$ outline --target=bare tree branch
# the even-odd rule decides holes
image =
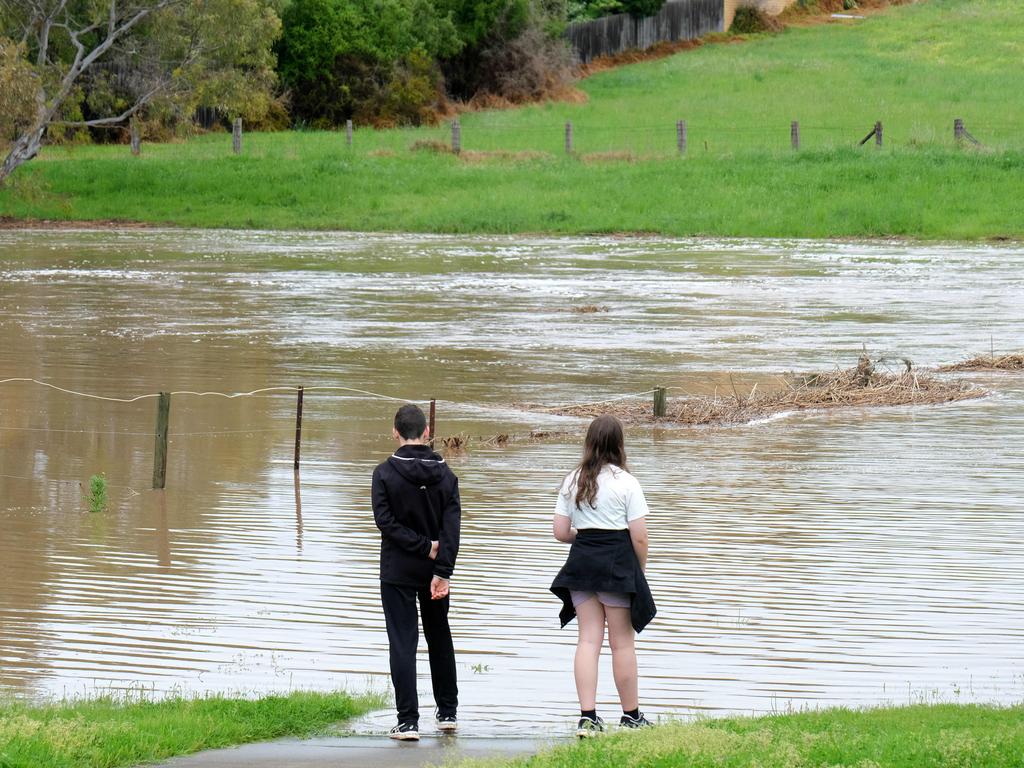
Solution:
[[[111,0],[111,8],[107,36],[79,61],[78,56],[63,78],[58,92],[51,100],[47,110],[46,122],[51,122],[53,118],[73,89],[78,77],[110,49],[118,39],[127,33],[152,13],[182,2],[184,0],[161,0],[138,10],[134,14],[119,23],[116,14],[116,0]]]
[[[47,14],[44,20],[42,29],[39,35],[39,49],[37,57],[37,66],[41,67],[46,65],[49,60],[49,42],[50,32],[54,25],[59,14],[66,9],[67,0],[60,0],[60,3],[55,7],[51,13]]]
[[[138,99],[134,105],[127,110],[116,116],[83,121],[55,121],[50,124],[68,127],[94,127],[114,125],[124,122],[146,105],[159,93],[170,85],[170,81],[166,80],[159,83]]]

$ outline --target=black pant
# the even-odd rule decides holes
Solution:
[[[424,635],[427,642],[433,694],[440,717],[457,715],[458,693],[454,649],[448,620],[449,598],[432,601],[429,588],[419,588],[381,582],[381,595],[390,649],[390,668],[400,723],[418,723],[419,715],[416,682],[416,654],[419,637],[416,601],[419,597]]]

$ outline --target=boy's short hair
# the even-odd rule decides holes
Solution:
[[[410,440],[422,437],[427,427],[427,421],[422,409],[413,404],[406,404],[399,408],[394,417],[394,428],[403,439]]]

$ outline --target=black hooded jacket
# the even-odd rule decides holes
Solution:
[[[451,577],[459,547],[461,507],[457,478],[441,457],[425,445],[406,445],[400,447],[390,458],[376,467],[372,479],[372,503],[375,521],[382,535],[380,569],[381,582],[423,588],[428,586],[434,575],[447,579]],[[430,560],[431,541],[440,541],[437,559]]]

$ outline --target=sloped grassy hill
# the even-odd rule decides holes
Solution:
[[[1024,107],[1017,76],[1024,63],[1024,5],[1013,0],[924,0],[856,20],[787,29],[779,34],[705,45],[673,56],[605,71],[580,82],[586,103],[559,103],[462,115],[462,158],[434,150],[411,150],[416,143],[447,143],[448,127],[356,133],[354,147],[346,147],[343,133],[247,134],[241,158],[230,154],[230,136],[212,135],[173,145],[146,145],[137,160],[123,146],[52,148],[20,174],[11,190],[0,191],[0,214],[18,217],[79,219],[118,218],[184,225],[471,232],[564,232],[648,231],[676,235],[819,237],[895,235],[934,238],[1024,237],[1021,173],[1024,169]],[[953,141],[953,118],[961,118],[983,147],[957,147]],[[883,121],[885,145],[855,146],[877,120]],[[688,123],[687,157],[676,154],[676,120]],[[790,120],[800,120],[802,149],[790,150]],[[572,120],[576,155],[564,153],[565,121]]]

